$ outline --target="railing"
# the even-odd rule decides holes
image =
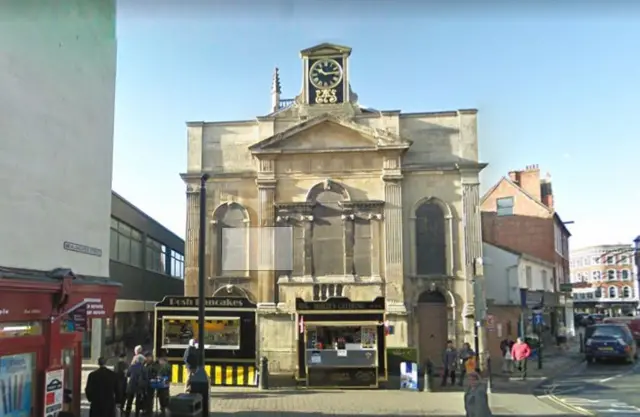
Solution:
[[[294,99],[281,99],[279,102],[278,109],[283,109],[289,107],[294,104]]]

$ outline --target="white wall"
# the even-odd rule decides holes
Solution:
[[[484,268],[484,273],[486,285],[485,291],[487,299],[498,305],[519,305],[520,301],[518,277],[518,270],[519,256],[510,252],[483,242]]]
[[[77,273],[105,276],[109,274],[109,234],[116,58],[115,23],[115,0],[88,2],[80,0],[60,2],[11,1],[0,4],[0,174],[0,233],[2,244],[0,248],[0,266],[42,269],[69,267]],[[62,249],[65,241],[102,249],[102,257],[71,252]]]
[[[527,288],[531,291],[547,291],[554,292],[555,290],[553,286],[553,272],[554,268],[551,264],[547,265],[533,260],[523,258],[520,262],[520,277],[519,279],[521,288]],[[531,285],[527,284],[526,273],[526,267],[531,267]],[[542,274],[546,272],[546,277]]]

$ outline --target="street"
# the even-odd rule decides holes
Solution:
[[[586,415],[602,416],[615,414],[621,416],[640,416],[640,395],[638,395],[638,386],[640,386],[640,363],[632,364],[605,363],[589,364],[583,363],[567,374],[553,379],[539,389],[537,393],[543,400],[562,408]]]

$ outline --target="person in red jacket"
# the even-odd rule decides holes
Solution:
[[[527,360],[531,354],[531,350],[528,344],[524,342],[521,338],[518,338],[516,342],[513,346],[511,350],[512,357],[516,367],[521,373],[521,379],[524,380],[526,379],[527,367]]]

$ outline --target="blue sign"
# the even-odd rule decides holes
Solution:
[[[534,325],[542,325],[543,323],[543,317],[541,313],[534,313],[532,316],[532,321]]]
[[[400,365],[400,376],[401,378],[400,387],[402,389],[418,391],[418,367],[417,363],[411,362],[402,362]]]

